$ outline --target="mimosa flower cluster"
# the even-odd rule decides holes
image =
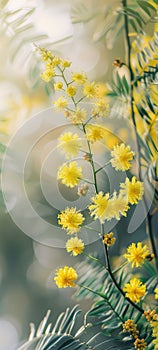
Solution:
[[[104,144],[107,135],[103,120],[108,117],[109,108],[108,101],[106,94],[106,85],[99,90],[99,83],[93,81],[89,81],[85,72],[81,71],[77,72],[71,71],[71,62],[56,56],[51,52],[40,48],[40,52],[45,68],[41,76],[44,81],[53,85],[55,93],[60,95],[53,102],[53,108],[63,113],[75,132],[70,131],[62,133],[58,139],[57,146],[57,150],[63,154],[65,158],[64,162],[57,170],[57,181],[70,190],[75,188],[78,197],[87,196],[90,186],[92,196],[89,196],[89,202],[86,208],[89,216],[92,220],[97,221],[100,226],[100,233],[98,230],[98,239],[101,238],[103,248],[107,257],[107,266],[104,266],[109,272],[115,285],[126,300],[143,313],[141,306],[148,293],[148,289],[146,283],[142,281],[138,273],[131,276],[123,286],[118,284],[111,270],[109,259],[108,252],[115,243],[116,239],[113,232],[105,232],[105,223],[112,220],[119,221],[122,217],[126,217],[128,212],[133,205],[137,205],[142,199],[144,194],[144,185],[136,176],[132,174],[132,162],[134,161],[135,153],[130,146],[122,142],[114,143],[113,147],[108,152],[105,148],[109,161],[99,168],[94,161],[93,147],[98,143]],[[67,240],[65,247],[68,253],[75,257],[81,254],[85,254],[85,246],[84,242],[80,237],[80,233],[85,224],[86,220],[82,210],[70,205],[65,207],[57,216],[57,222],[65,234],[72,237]],[[150,252],[149,247],[141,242],[136,242],[129,245],[123,256],[126,266],[129,262],[132,269],[141,268],[145,262],[154,258],[154,254]],[[99,181],[99,172],[103,170],[108,165],[115,169],[116,172],[123,172],[130,171],[129,176],[125,176],[125,181],[120,183],[119,188],[113,192],[100,190]],[[57,269],[54,280],[58,288],[74,287],[79,276],[79,271],[77,272],[72,266],[65,266]],[[146,343],[144,339],[139,337],[139,332],[133,320],[129,319],[123,324],[123,331],[130,333],[134,340],[134,347],[137,349],[146,349]],[[155,311],[150,312],[146,311],[146,316],[153,330],[155,349],[157,349],[157,318],[151,317],[152,313],[155,315]],[[83,162],[87,162],[91,170],[91,175],[90,179],[85,179]],[[158,286],[154,288],[155,300],[158,299]],[[89,110],[85,107],[87,101],[91,102]],[[79,159],[83,159],[81,163]]]

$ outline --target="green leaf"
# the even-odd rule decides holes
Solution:
[[[150,12],[148,8],[145,3],[145,1],[137,0],[138,5],[143,9],[145,13],[147,13],[150,17]]]
[[[146,5],[144,6],[154,11],[155,12],[156,12],[156,8],[150,3],[147,1],[143,0],[139,0],[139,3]]]
[[[45,317],[36,330],[34,325],[32,324],[30,336],[28,341],[17,350],[55,350],[93,350],[98,349],[102,350],[106,348],[107,350],[111,348],[111,340],[106,338],[103,333],[99,332],[97,328],[87,324],[81,326],[78,330],[74,332],[73,327],[76,323],[77,318],[80,311],[76,305],[71,311],[68,308],[65,313],[60,314],[54,326],[50,323],[48,325],[48,318],[50,314],[49,310]],[[86,332],[88,327],[91,327],[91,333]],[[114,347],[113,349],[121,350],[121,347]]]
[[[156,152],[158,152],[158,149],[156,145],[153,140],[152,136],[151,136],[149,132],[146,137],[146,141],[151,143]]]
[[[151,100],[149,95],[147,94],[146,93],[145,97],[148,105],[150,109],[153,113],[155,113],[155,109],[153,104]]]
[[[151,118],[147,111],[146,111],[142,105],[138,104],[136,104],[136,106],[139,112],[140,115],[144,120],[146,115],[147,118],[145,119],[150,120],[151,120]]]
[[[145,21],[144,20],[138,12],[134,10],[127,6],[128,7],[124,8],[124,11],[129,15],[132,17],[136,18],[136,20],[138,20],[140,24],[141,27],[143,22],[145,25]]]
[[[138,30],[134,20],[135,19],[129,18],[129,23],[133,28],[136,33],[138,33],[139,30]]]

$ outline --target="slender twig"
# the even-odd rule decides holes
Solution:
[[[96,172],[93,160],[93,157],[91,149],[90,142],[88,140],[87,138],[87,141],[88,149],[90,156],[90,162],[92,169],[94,181],[94,185],[96,192],[97,194],[98,192],[98,188],[97,181]],[[86,137],[86,129],[84,123],[83,125],[83,131]]]
[[[106,266],[98,259],[84,252],[82,254],[92,260],[96,262],[102,266],[102,268],[103,266],[105,270],[106,268]]]
[[[113,273],[111,267],[108,251],[107,245],[105,244],[104,243],[104,248],[106,263],[106,269],[107,269],[112,280],[116,287],[123,296],[129,303],[143,314],[144,312],[144,310],[139,306],[133,302],[133,301],[126,297],[125,293],[120,286],[115,278]],[[102,223],[101,228],[102,232],[102,236],[104,239],[104,226]]]
[[[131,83],[130,95],[131,107],[131,116],[134,128],[137,149],[138,165],[138,174],[139,178],[143,183],[143,177],[141,165],[141,157],[140,146],[138,137],[137,128],[134,110],[134,100],[133,93],[134,85]],[[146,214],[146,223],[147,233],[149,236],[153,253],[154,253],[156,264],[157,272],[158,270],[158,255],[155,244],[154,239],[151,220],[152,220],[152,216],[149,211],[146,198],[144,194],[143,201],[144,207]],[[132,83],[134,77],[131,65],[131,47],[129,35],[128,19],[128,15],[125,10],[124,16],[125,37],[125,49],[126,63],[128,66],[130,72],[131,80]],[[127,4],[127,0],[122,0],[122,5],[124,9],[126,10]]]
[[[95,171],[95,173],[97,173],[102,170],[103,170],[103,168],[110,164],[110,161],[108,161],[108,162],[104,164],[104,165]]]

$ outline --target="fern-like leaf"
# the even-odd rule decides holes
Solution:
[[[48,319],[50,314],[50,310],[49,310],[37,329],[36,331],[34,324],[31,324],[31,330],[29,340],[17,350],[103,350],[105,349],[110,350],[111,348],[121,350],[121,347],[111,347],[111,341],[105,337],[105,335],[98,331],[98,329],[90,324],[84,324],[77,331],[74,331],[74,327],[76,323],[76,320],[80,312],[77,305],[71,310],[67,309],[66,311],[60,314],[54,326],[50,322],[48,325]],[[88,334],[88,327],[90,328],[90,332]]]

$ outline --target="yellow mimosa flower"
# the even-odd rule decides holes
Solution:
[[[63,268],[59,268],[56,272],[56,276],[54,278],[56,284],[58,288],[62,288],[73,287],[75,286],[75,282],[73,281],[76,281],[78,277],[76,270],[71,267],[66,266]]]
[[[66,249],[68,253],[72,253],[73,256],[76,256],[82,253],[84,249],[84,242],[80,239],[77,237],[73,237],[75,238],[70,238],[66,243]]]
[[[142,284],[142,282],[138,279],[134,277],[134,278],[131,279],[129,283],[126,283],[124,288],[123,289],[127,298],[128,298],[132,301],[138,303],[142,297],[144,297],[144,296],[146,292],[146,285]]]
[[[59,214],[58,215],[58,224],[62,226],[62,229],[68,230],[67,231],[68,234],[73,234],[79,231],[80,229],[80,227],[85,219],[80,211],[77,211],[75,207],[70,207],[72,208],[67,207],[66,209]]]
[[[127,177],[125,183],[121,183],[120,186],[121,188],[120,193],[124,194],[122,195],[127,195],[128,201],[128,203],[133,204],[137,204],[139,200],[141,200],[144,193],[144,187],[142,182],[138,181],[137,180],[135,176],[133,176],[131,182]]]
[[[78,166],[77,167],[77,162],[73,161],[75,162],[71,162],[68,164],[66,163],[61,166],[58,171],[57,175],[57,179],[62,181],[62,183],[66,185],[68,187],[72,188],[76,186],[79,182],[82,177],[82,168]]]
[[[127,248],[127,253],[124,254],[124,256],[128,261],[132,263],[132,268],[141,266],[144,262],[146,257],[150,254],[148,247],[145,244],[143,247],[142,242],[138,242],[137,244],[133,243]]]

